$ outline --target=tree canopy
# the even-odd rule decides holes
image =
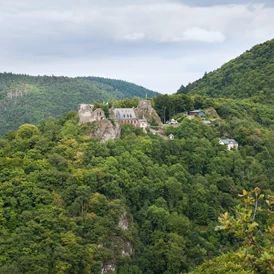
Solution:
[[[274,72],[274,39],[255,46],[238,57],[228,62],[218,69],[212,72],[206,74],[200,79],[191,83],[186,86],[182,85],[178,91],[178,93],[188,94],[196,94],[205,95],[211,97],[245,98],[248,98],[252,96],[269,96],[273,97],[274,89],[274,80],[273,76]]]
[[[185,102],[184,110],[193,106],[207,106],[205,113],[214,123],[210,126],[204,124],[200,118],[189,120],[182,115],[179,126],[170,126],[165,130],[174,134],[175,140],[167,140],[157,135],[144,133],[128,125],[122,126],[122,138],[101,143],[98,139],[87,136],[90,124],[79,125],[77,114],[71,111],[57,120],[52,118],[40,121],[37,125],[25,124],[3,136],[0,141],[0,273],[101,273],[102,268],[115,267],[117,273],[181,274],[201,269],[206,273],[212,273],[211,269],[220,269],[220,273],[247,273],[240,260],[231,258],[239,247],[236,235],[215,230],[220,214],[231,211],[242,199],[237,195],[244,189],[250,190],[258,186],[264,195],[273,195],[273,178],[274,136],[271,124],[263,122],[271,116],[262,104],[256,103],[252,100],[240,101],[225,99],[209,99],[199,96],[178,95],[178,100]],[[229,151],[219,143],[218,137],[225,135],[237,139],[240,145],[238,150]],[[259,216],[261,225],[269,223],[269,218],[265,213]],[[169,99],[176,101],[176,95],[166,97],[167,109]],[[182,109],[175,109],[174,115],[179,115]],[[152,102],[157,107],[158,96]],[[224,261],[226,266],[221,270]]]
[[[131,98],[138,96],[142,98],[147,96],[152,97],[158,94],[157,93],[134,84],[119,80],[115,80],[96,77],[81,77],[73,78],[61,76],[62,77],[50,76],[38,76],[20,75],[9,73],[0,73],[0,136],[6,133],[10,130],[14,130],[23,124],[28,123],[37,124],[41,119],[45,119],[51,117],[58,118],[65,113],[71,110],[77,110],[78,104],[85,103],[106,103],[113,100]]]

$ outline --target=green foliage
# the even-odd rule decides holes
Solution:
[[[220,274],[224,273],[273,273],[274,263],[274,253],[273,244],[274,228],[273,224],[274,218],[274,213],[273,209],[274,201],[274,196],[272,195],[266,198],[264,194],[262,194],[260,189],[257,187],[250,192],[243,190],[242,195],[238,195],[243,199],[243,205],[239,205],[235,207],[235,215],[227,212],[220,215],[219,219],[220,225],[216,227],[216,231],[224,231],[227,233],[234,234],[240,240],[241,244],[240,248],[237,251],[228,253],[205,263],[193,271],[192,274],[199,273],[216,273]]]
[[[189,96],[181,94],[177,95],[169,95],[171,96],[165,95],[160,95],[156,96],[153,100],[154,104],[154,107],[158,114],[164,122],[171,119],[174,115],[178,113],[183,112],[190,110],[193,110],[194,106],[194,102],[192,98]]]
[[[137,107],[139,103],[140,99],[139,97],[135,97],[132,99],[127,99],[129,98],[122,100],[116,101],[112,103],[112,106],[116,108],[130,108]]]
[[[77,111],[78,104],[85,103],[92,103],[99,102],[104,103],[119,99],[132,98],[136,96],[143,98],[147,95],[151,97],[157,95],[157,93],[139,86],[124,81],[107,79],[95,77],[80,77],[76,78],[47,76],[40,76],[18,75],[10,73],[0,73],[0,136],[6,133],[10,130],[14,130],[21,125],[26,123],[37,124],[40,120],[51,117],[58,118],[65,113],[72,110]],[[106,114],[108,115],[106,107]]]
[[[217,137],[217,135],[216,131],[212,128],[205,124],[199,119],[195,119],[191,120],[187,119],[184,119],[178,127],[168,127],[166,131],[167,135],[172,134],[181,139],[182,138],[187,139],[191,139],[195,137],[200,139],[205,138],[209,139],[212,138]],[[194,140],[190,140],[191,142]]]
[[[194,270],[191,274],[201,274],[199,273],[210,274],[214,273],[217,274],[254,274],[251,269],[249,269],[247,265],[240,260],[236,258],[235,254],[233,253],[229,253],[221,256],[213,260],[203,263],[203,265]]]
[[[103,143],[96,139],[89,138],[89,134],[96,124],[90,123],[79,125],[77,115],[73,110],[58,119],[50,118],[39,122],[37,127],[30,124],[23,124],[17,131],[7,133],[0,141],[0,273],[101,273],[102,265],[115,264],[117,273],[177,274],[190,272],[197,273],[256,273],[258,267],[263,271],[269,267],[268,261],[272,259],[272,248],[269,244],[272,231],[273,217],[269,216],[265,205],[258,201],[255,225],[250,220],[254,215],[254,210],[238,207],[240,219],[228,213],[228,220],[235,228],[234,233],[223,233],[214,231],[220,212],[229,212],[241,201],[237,195],[242,188],[251,189],[259,185],[265,195],[273,196],[274,154],[274,134],[270,123],[265,123],[266,119],[271,119],[272,112],[264,105],[253,100],[211,99],[201,96],[171,95],[173,101],[186,102],[184,108],[174,108],[174,115],[199,106],[209,107],[217,121],[210,126],[205,125],[199,117],[189,120],[183,117],[180,126],[166,128],[167,132],[175,135],[175,140],[166,140],[159,135],[146,134],[130,125],[123,125],[121,138]],[[218,136],[226,136],[239,140],[240,145],[238,150],[229,151],[219,143]],[[253,236],[261,249],[240,248],[236,235],[243,236],[241,244],[250,246],[251,241],[245,241],[245,233]],[[237,255],[247,251],[257,258],[249,257],[251,264]],[[154,99],[161,110],[162,95]],[[265,237],[257,235],[259,227]],[[250,201],[251,208],[256,199]],[[128,227],[118,227],[119,223]],[[206,115],[211,115],[207,108]],[[271,207],[273,201],[268,199]]]
[[[16,133],[16,137],[18,138],[27,139],[31,138],[32,136],[38,132],[38,128],[33,125],[29,124],[31,125],[26,124],[21,126],[20,126]]]
[[[266,103],[270,99],[273,103],[274,80],[273,76],[274,70],[274,41],[273,39],[262,44],[257,45],[244,53],[237,58],[232,60],[225,64],[220,68],[212,72],[206,74],[200,79],[187,85],[186,87],[182,86],[177,92],[181,94],[198,94],[206,96],[215,97],[246,98],[253,96],[257,96],[261,102],[263,99]]]
[[[218,230],[225,230],[235,234],[242,242],[242,247],[236,254],[243,262],[251,268],[253,273],[272,273],[274,268],[274,250],[273,245],[274,227],[273,223],[274,219],[274,212],[273,208],[274,202],[274,196],[271,196],[266,199],[264,194],[261,194],[261,190],[257,187],[253,191],[249,192],[243,189],[243,195],[238,195],[244,199],[244,207],[240,206],[236,207],[235,217],[226,212],[219,217],[220,226],[216,226]],[[259,214],[263,214],[265,213],[267,217],[267,223],[262,222],[258,217]],[[266,203],[267,207],[261,202],[263,199]]]
[[[100,108],[104,111],[106,117],[109,117],[109,109],[108,105],[103,104],[99,103],[95,103],[94,106],[93,110],[97,110],[95,109]]]
[[[111,93],[112,94],[116,94],[120,96],[115,96],[115,98],[122,99],[126,98],[124,97],[132,98],[135,96],[142,98],[148,97],[149,98],[153,97],[157,94],[155,92],[147,89],[141,86],[136,85],[125,81],[105,78],[99,77],[79,77],[76,79],[82,79],[88,82],[91,82],[101,90],[107,91]]]

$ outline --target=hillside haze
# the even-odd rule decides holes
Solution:
[[[182,86],[178,91],[178,93],[183,93],[198,94],[213,97],[247,98],[253,96],[270,95],[274,93],[274,40],[271,40],[255,46],[238,57],[225,64],[220,68],[214,71],[204,75],[201,79],[187,85],[186,87]]]
[[[157,93],[140,86],[120,80],[116,80],[97,77],[79,77],[75,78],[50,76],[38,76],[20,75],[9,73],[0,73],[0,135],[17,128],[22,124],[27,123],[37,124],[39,120],[46,118],[50,116],[57,117],[71,110],[77,110],[78,104],[83,103],[106,102],[112,100],[131,98],[135,96],[142,97],[154,97]]]

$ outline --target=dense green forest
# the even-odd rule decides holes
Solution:
[[[175,140],[167,140],[160,136],[143,132],[128,125],[123,125],[121,138],[104,142],[87,136],[93,124],[78,125],[77,113],[71,111],[57,120],[52,118],[40,121],[36,126],[29,124],[22,125],[15,131],[7,133],[0,141],[0,274],[17,273],[103,273],[112,273],[125,274],[155,274],[206,273],[272,273],[273,249],[268,239],[274,233],[270,229],[273,224],[272,206],[274,201],[267,197],[273,195],[274,155],[273,108],[270,102],[266,105],[253,99],[239,100],[180,95],[158,95],[153,100],[153,105],[160,115],[166,119],[177,118],[181,123],[177,126],[166,126],[166,134],[175,134]],[[211,126],[204,124],[201,118],[187,119],[184,111],[201,107],[212,122]],[[239,143],[239,149],[228,151],[225,146],[219,145],[219,137],[235,138]],[[270,207],[262,202],[266,199]]]
[[[147,96],[152,97],[156,95],[156,93],[143,87],[130,83],[125,81],[112,79],[99,77],[77,77],[77,79],[81,79],[92,82],[97,87],[103,90],[109,91],[111,93],[118,92],[122,93],[122,96],[117,94],[116,98],[119,99],[125,98],[125,96],[127,96],[126,98],[133,98],[134,96],[141,97],[145,97]]]
[[[96,77],[80,77],[76,78],[49,76],[40,76],[18,75],[10,73],[0,73],[0,136],[9,131],[17,128],[24,123],[28,123],[37,124],[39,120],[52,116],[56,118],[71,110],[77,110],[78,104],[85,103],[106,102],[112,100],[131,98],[135,96],[144,97],[148,96],[153,98],[157,93],[134,84],[123,81],[107,79]]]
[[[238,57],[225,64],[220,68],[210,73],[205,73],[204,77],[186,86],[181,86],[177,93],[185,93],[205,95],[212,97],[248,98],[252,96],[273,95],[274,91],[274,39],[255,46],[252,49],[247,51]]]
[[[0,274],[46,273],[51,274],[179,274],[183,273],[226,274],[268,274],[274,271],[274,85],[274,39],[254,48],[186,87],[182,86],[176,95],[162,95],[123,81],[92,77],[69,78],[65,77],[16,75],[9,73],[0,74],[0,209]],[[79,125],[79,118],[76,112],[78,103],[94,103],[108,115],[110,107],[136,107],[139,100],[136,96],[143,97],[152,97],[152,104],[163,122],[173,119],[179,121],[178,125],[165,124],[159,135],[148,130],[147,134],[129,124],[122,126],[121,138],[103,142],[89,134],[96,127],[96,122]],[[219,144],[219,138],[234,138],[239,144],[238,149],[227,150],[226,146]],[[188,117],[188,110],[201,109],[205,112],[205,117]],[[169,134],[174,134],[174,140],[167,139]],[[204,120],[211,121],[209,126]]]

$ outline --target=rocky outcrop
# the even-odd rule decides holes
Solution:
[[[19,97],[23,97],[25,95],[29,95],[30,93],[30,91],[26,89],[24,90],[16,90],[8,92],[6,96],[9,99],[11,99]]]
[[[115,261],[110,261],[108,262],[107,262],[103,264],[101,273],[104,274],[113,274],[115,273],[116,265]]]
[[[125,243],[124,241],[124,245],[122,249],[122,257],[130,257],[133,253],[133,245],[130,241],[126,241]]]
[[[127,217],[127,213],[125,212],[120,216],[118,226],[119,227],[123,230],[126,231],[124,230],[128,230],[129,225],[129,221]]]
[[[158,126],[162,127],[162,123],[160,118],[155,110],[152,106],[152,102],[149,100],[141,100],[137,108],[135,108],[135,112],[138,119],[141,120],[146,121],[149,123],[151,123],[154,119]]]
[[[99,120],[94,123],[96,123],[96,127],[95,128],[90,134],[91,137],[97,137],[103,142],[105,142],[110,139],[115,139],[120,137],[121,133],[121,129],[119,124],[110,120],[104,119],[106,120]]]
[[[102,269],[101,273],[104,274],[114,274],[116,269],[116,265],[117,259],[121,258],[122,257],[129,257],[133,255],[134,251],[134,249],[133,244],[123,232],[128,231],[129,229],[130,224],[130,220],[127,214],[127,212],[124,212],[120,217],[118,223],[118,227],[123,231],[120,236],[113,236],[111,240],[111,243],[103,243],[98,246],[100,248],[104,248],[105,245],[111,245],[112,252],[113,256],[112,259],[103,262],[102,265]]]

